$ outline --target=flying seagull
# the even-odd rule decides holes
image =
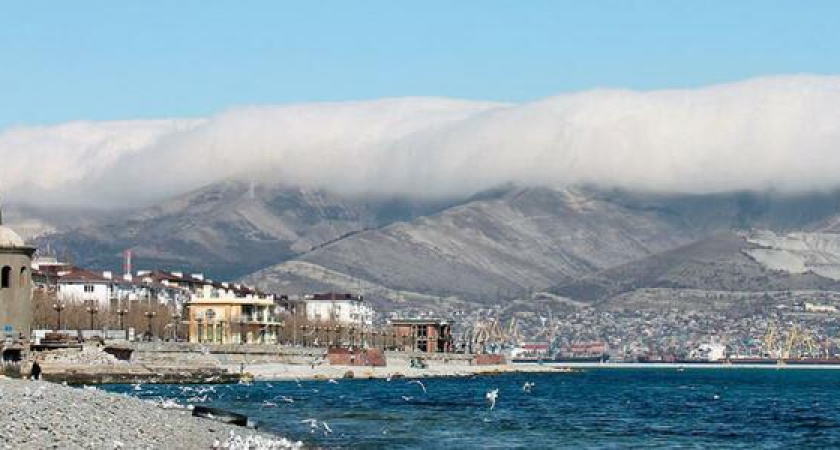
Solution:
[[[417,380],[414,380],[410,381],[406,384],[417,384],[421,387],[425,394],[426,392],[427,394],[427,389],[423,383],[421,381]]]
[[[486,397],[488,401],[490,404],[490,410],[494,409],[498,396],[499,389],[495,389],[488,392],[487,391]]]

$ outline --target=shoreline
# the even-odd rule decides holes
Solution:
[[[247,365],[244,370],[257,381],[323,380],[344,378],[361,379],[414,378],[459,378],[477,376],[489,376],[528,373],[563,374],[572,374],[591,369],[626,370],[672,369],[676,370],[705,369],[731,370],[746,369],[781,370],[840,370],[840,365],[791,365],[781,366],[766,364],[743,364],[733,365],[710,363],[681,364],[677,363],[574,363],[552,364],[507,364],[495,366],[463,366],[451,365],[418,369],[406,367],[396,367],[336,366],[324,365],[313,367],[301,365],[276,363]],[[351,371],[353,376],[348,376]]]

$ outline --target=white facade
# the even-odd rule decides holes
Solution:
[[[720,361],[726,359],[726,346],[718,343],[703,343],[693,353],[693,358],[701,359],[710,362]]]
[[[101,310],[110,308],[111,291],[111,282],[78,281],[80,282],[58,282],[57,298],[64,303],[76,303],[95,302]]]
[[[373,325],[374,311],[370,304],[359,298],[328,299],[312,298],[304,298],[305,307],[307,318],[312,321],[329,322],[331,321],[343,324],[368,327]]]

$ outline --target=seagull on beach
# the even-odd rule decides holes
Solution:
[[[413,380],[406,383],[409,384],[418,384],[422,389],[424,393],[427,393],[427,389],[426,387],[421,381],[417,380]]]
[[[497,388],[487,392],[486,397],[487,399],[490,404],[490,409],[493,410],[495,406],[498,396],[499,389]]]
[[[523,388],[522,388],[525,393],[531,393],[532,389],[535,385],[535,383],[526,381],[523,386]]]

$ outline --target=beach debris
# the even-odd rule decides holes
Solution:
[[[498,388],[487,392],[486,397],[488,401],[490,404],[490,409],[493,410],[496,404],[497,398],[498,400],[498,394],[499,390]]]

